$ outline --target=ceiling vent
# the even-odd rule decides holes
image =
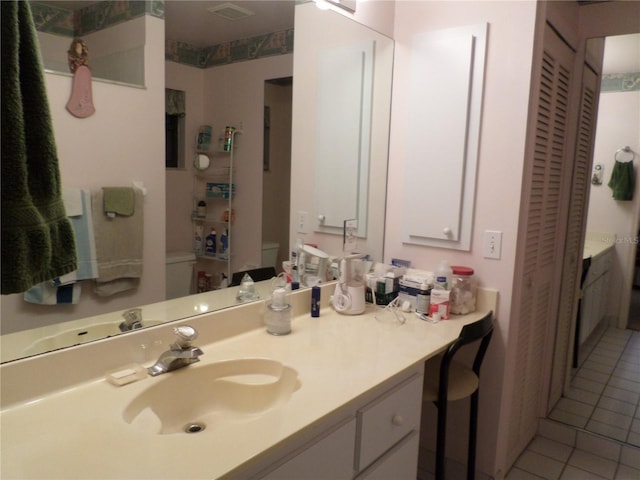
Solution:
[[[228,20],[236,20],[250,16],[254,15],[254,12],[242,7],[235,5],[231,3],[225,3],[223,4],[207,8],[207,11],[215,15],[219,16]]]

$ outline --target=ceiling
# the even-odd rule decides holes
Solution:
[[[234,40],[292,28],[294,27],[294,14],[295,0],[246,0],[224,1],[202,0],[195,1],[175,0],[166,0],[165,5],[165,39],[185,42],[198,47],[203,47]],[[255,14],[234,20],[229,20],[207,12],[208,8],[220,6],[224,4],[232,4]]]
[[[207,0],[165,0],[165,36],[167,40],[180,41],[188,43],[197,47],[205,47],[225,42],[259,35],[292,28],[294,27],[294,8],[297,0],[229,0],[225,1]],[[249,11],[254,14],[232,20],[209,13],[208,9],[232,5]],[[65,9],[74,10],[86,7],[99,2],[95,1],[71,0],[37,0],[41,3],[52,4]],[[234,13],[227,8],[227,12]]]

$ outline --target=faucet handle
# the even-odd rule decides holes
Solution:
[[[187,325],[182,325],[174,328],[174,332],[177,336],[175,345],[179,348],[187,348],[191,346],[191,342],[197,338],[198,334],[196,330],[192,327]]]

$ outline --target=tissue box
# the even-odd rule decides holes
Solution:
[[[433,281],[433,274],[432,272],[413,269],[409,269],[405,275],[399,280],[399,295],[401,303],[407,300],[410,304],[412,309],[415,310],[417,296],[424,282],[428,283]]]

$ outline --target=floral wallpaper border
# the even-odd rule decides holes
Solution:
[[[200,48],[183,42],[167,41],[165,45],[165,59],[171,61],[201,68],[206,68],[276,55],[288,54],[293,52],[293,29],[285,30],[248,38]]]
[[[75,11],[68,10],[49,4],[42,4],[35,1],[30,4],[35,24],[38,31],[70,37],[80,37],[147,14],[164,19],[164,0],[122,0],[117,2],[111,1],[103,1]],[[293,53],[293,28],[257,36],[206,47],[197,47],[183,42],[167,41],[165,45],[165,59],[200,68],[205,68],[276,55]]]
[[[602,76],[601,87],[601,92],[640,91],[640,72],[632,72],[630,73],[605,74]]]
[[[35,26],[38,31],[71,37],[80,37],[147,14],[160,18],[164,18],[164,0],[146,0],[142,1],[132,0],[121,0],[116,2],[112,1],[103,1],[75,11],[65,9],[49,4],[43,4],[35,2],[30,3]]]

